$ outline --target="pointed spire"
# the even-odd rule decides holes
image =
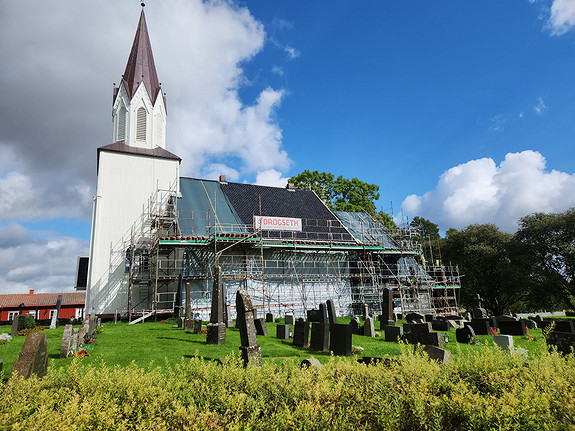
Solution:
[[[156,70],[143,8],[142,7],[139,23],[123,78],[124,83],[130,99],[132,98],[140,83],[143,81],[149,96],[153,104],[156,100],[158,94],[161,90]]]

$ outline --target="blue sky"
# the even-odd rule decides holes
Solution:
[[[575,205],[574,142],[575,131],[575,0],[457,1],[228,1],[171,0],[148,2],[145,10],[158,73],[168,100],[168,149],[182,157],[181,175],[208,178],[224,174],[233,181],[283,186],[289,177],[309,168],[380,185],[379,208],[410,219],[418,215],[438,223],[442,230],[477,223],[493,223],[512,233],[519,218],[535,211],[559,212]],[[63,291],[71,288],[77,255],[88,255],[91,207],[96,181],[96,148],[111,143],[111,91],[124,69],[139,17],[139,2],[127,1],[78,4],[74,1],[45,2],[0,0],[0,53],[4,66],[0,72],[0,103],[0,292]]]

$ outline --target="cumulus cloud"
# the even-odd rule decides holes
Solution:
[[[572,29],[575,25],[575,1],[571,0],[553,0],[550,13],[549,23],[553,34],[557,35],[561,35]]]
[[[439,224],[442,229],[456,228],[460,229],[470,224],[479,223],[494,223],[504,230],[511,232],[516,230],[519,218],[534,212],[560,212],[575,205],[575,174],[546,169],[546,160],[539,152],[527,150],[519,153],[508,153],[503,161],[498,165],[490,158],[477,159],[451,168],[442,174],[435,188],[421,196],[411,195],[404,200],[402,207],[405,214],[427,218]]]
[[[281,172],[273,169],[262,171],[257,174],[256,180],[256,184],[260,185],[269,186],[280,187],[284,187],[287,185],[289,178],[283,177]]]
[[[118,83],[125,67],[140,14],[137,3],[79,3],[73,0],[64,0],[56,4],[23,0],[3,3],[0,15],[0,54],[4,66],[0,75],[0,192],[3,198],[0,204],[0,221],[12,213],[12,218],[28,219],[77,216],[89,218],[96,177],[96,148],[111,143],[112,132],[111,113],[112,82]],[[241,66],[264,49],[266,35],[263,25],[252,16],[247,8],[225,1],[170,0],[147,4],[145,11],[158,74],[167,98],[168,115],[167,148],[182,157],[182,175],[199,176],[212,173],[212,164],[227,164],[231,158],[238,178],[252,178],[263,169],[288,169],[291,162],[282,145],[282,133],[274,115],[284,96],[283,89],[261,88],[257,100],[244,102],[239,98],[239,90],[249,83]],[[5,161],[5,154],[10,154],[11,162]]]
[[[29,289],[35,289],[38,293],[71,291],[74,287],[77,256],[86,256],[88,252],[88,242],[75,238],[62,236],[54,232],[31,232],[20,224],[13,223],[0,227],[0,294],[11,293],[27,293]]]

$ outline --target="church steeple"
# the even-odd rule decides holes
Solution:
[[[127,145],[152,149],[159,146],[165,149],[166,108],[164,98],[157,74],[147,27],[144,10],[142,9],[138,26],[125,70],[119,87],[114,89],[113,115],[114,123],[114,141],[124,141]]]

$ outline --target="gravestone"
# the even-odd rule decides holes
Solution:
[[[241,341],[240,354],[245,366],[250,365],[262,367],[261,347],[257,345],[256,333],[253,316],[253,308],[251,300],[246,290],[238,290],[236,296],[236,304],[237,318]]]
[[[190,319],[190,320],[192,324],[192,330],[191,328],[192,333],[197,335],[201,334],[202,328],[202,320],[198,319]]]
[[[266,336],[268,335],[268,331],[265,319],[263,318],[257,318],[259,319],[254,319],[254,324],[256,329],[256,333],[257,335]]]
[[[430,358],[432,360],[436,361],[436,362],[445,364],[449,362],[451,354],[447,351],[441,348],[435,346],[427,345],[422,346],[422,351],[426,353]]]
[[[431,314],[425,314],[424,317],[424,321],[427,322],[431,323],[434,319],[433,315]]]
[[[499,315],[494,317],[497,328],[499,328],[500,324],[500,322],[507,321],[518,321],[513,316],[505,315]]]
[[[222,280],[221,272],[221,268],[218,264],[215,268],[212,292],[212,298],[210,322],[207,326],[207,331],[206,344],[213,345],[221,345],[226,343],[226,325],[224,322],[224,304]]]
[[[76,351],[78,348],[79,332],[79,328],[73,328],[72,335],[70,351]]]
[[[228,328],[232,328],[234,327],[234,323],[230,312],[229,313],[229,308],[228,306],[226,307],[228,311],[226,313],[226,327]]]
[[[51,320],[50,329],[56,329],[58,325],[58,321],[62,300],[62,295],[58,295],[57,299],[56,308]]]
[[[427,322],[428,323],[411,323],[411,332],[405,336],[408,342],[412,344],[416,344],[429,345],[441,348],[443,347],[443,341],[440,333],[432,331],[431,323]]]
[[[540,315],[536,315],[533,320],[537,323],[538,328],[541,328],[542,326],[543,319],[542,318]]]
[[[356,316],[351,319],[350,324],[352,332],[352,334],[361,335],[362,335],[362,330],[359,318]]]
[[[543,320],[541,323],[541,329],[545,329],[549,326],[554,322],[555,324],[553,331],[569,333],[575,333],[575,328],[572,321],[564,319],[557,320]]]
[[[384,288],[383,290],[382,309],[382,313],[379,317],[380,329],[387,325],[394,325],[395,319],[394,320],[393,308],[392,291],[388,288]]]
[[[178,317],[177,320],[177,327],[181,329],[182,328],[184,327],[184,317]]]
[[[90,335],[91,335],[89,331],[89,318],[85,318],[83,322],[82,326],[79,331],[78,336],[78,342],[79,344],[83,344],[89,341]]]
[[[320,368],[324,366],[319,362],[319,360],[315,358],[307,358],[309,359],[304,359],[300,364],[300,368],[309,368],[311,367],[316,368]]]
[[[473,329],[476,335],[490,335],[491,321],[491,319],[485,318],[473,318],[469,324]]]
[[[486,309],[477,307],[479,308],[474,309],[473,312],[473,318],[476,319],[484,319],[488,318],[488,314]]]
[[[62,342],[61,343],[60,358],[64,358],[68,357],[70,350],[72,338],[72,335],[73,325],[69,324],[68,323],[65,327],[63,334]]]
[[[368,305],[364,303],[363,305],[362,303],[362,317],[364,321],[369,317],[369,309]]]
[[[463,320],[454,320],[448,319],[450,320],[445,320],[452,326],[450,327],[458,328],[462,328],[464,325]]]
[[[388,342],[398,342],[398,341],[403,335],[403,327],[391,325],[388,325],[384,327],[385,335],[385,341]]]
[[[350,325],[342,324],[334,324],[330,326],[330,345],[329,349],[337,356],[351,356],[352,352],[352,333]]]
[[[526,334],[525,324],[521,321],[514,320],[512,321],[499,321],[499,333],[503,335],[508,335],[525,336]]]
[[[338,324],[338,320],[335,307],[333,300],[329,299],[326,302],[328,313],[329,321],[329,325]]]
[[[363,326],[363,335],[369,337],[375,337],[375,330],[374,325],[373,318],[368,316],[365,320],[365,322]]]
[[[459,343],[468,344],[470,343],[475,344],[476,340],[475,335],[475,333],[473,329],[470,325],[466,325],[462,328],[460,328],[456,329],[456,341]]]
[[[534,330],[537,329],[537,324],[534,320],[530,319],[521,319],[521,323],[522,321],[526,327],[530,330]]]
[[[375,365],[380,363],[384,363],[384,358],[380,357],[364,356],[362,358],[357,360],[358,363],[362,363],[366,365]]]
[[[284,319],[285,324],[292,325],[294,325],[295,320],[294,317],[293,313],[286,313]]]
[[[513,337],[510,335],[494,335],[493,338],[494,343],[501,349],[505,351],[509,351],[513,349]]]
[[[24,316],[18,315],[14,315],[11,330],[11,336],[13,337],[17,336],[18,331],[24,329]]]
[[[435,331],[441,331],[445,332],[449,330],[451,326],[449,322],[450,321],[442,320],[431,320],[432,328]]]
[[[96,325],[99,329],[102,325],[102,319],[99,317],[98,316],[96,323]]]
[[[295,322],[294,329],[293,345],[300,347],[308,347],[309,339],[309,329],[310,323],[305,321],[301,318]]]
[[[281,339],[290,339],[290,332],[289,325],[283,324],[278,324],[276,327],[276,338]]]
[[[573,353],[575,348],[575,334],[556,331],[550,331],[547,336],[546,343],[549,348],[556,347],[557,351],[562,354],[567,355]]]
[[[271,313],[267,313],[266,316],[266,322],[271,323],[275,322],[275,319],[273,314]]]
[[[184,326],[184,330],[189,331],[193,331],[194,327],[194,322],[192,318],[191,309],[191,296],[190,283],[186,282],[185,286],[186,292],[186,302],[185,311]]]
[[[312,350],[323,351],[329,351],[329,321],[327,307],[325,303],[320,303],[319,306],[318,320],[311,323],[311,332],[310,347]]]
[[[255,308],[252,310],[253,314],[253,318],[256,319],[258,318],[258,313],[256,308]]]
[[[309,309],[311,310],[307,310],[307,321],[312,322],[322,322],[323,318],[322,313],[320,309]]]
[[[405,318],[408,323],[414,321],[424,321],[424,316],[418,313],[408,313],[405,317]]]
[[[29,378],[31,374],[36,374],[39,378],[47,374],[47,361],[48,357],[47,350],[47,338],[46,333],[34,332],[28,335],[21,350],[18,361],[13,366],[12,375],[19,374],[25,379]]]

